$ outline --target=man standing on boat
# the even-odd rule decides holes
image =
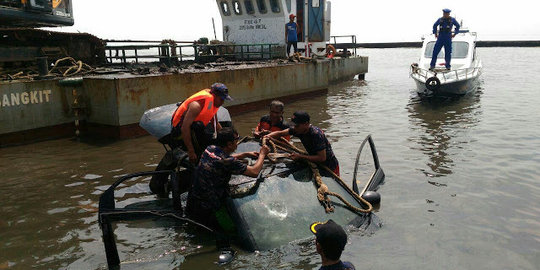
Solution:
[[[340,176],[338,161],[334,154],[331,146],[323,131],[319,128],[310,124],[310,117],[308,113],[303,111],[295,111],[291,120],[294,125],[290,128],[280,131],[275,131],[267,135],[268,137],[277,138],[292,135],[298,137],[301,141],[308,154],[306,155],[293,153],[289,156],[293,160],[307,160],[316,163],[320,163],[326,166],[333,171],[336,175]]]
[[[214,135],[222,128],[217,120],[216,115],[219,108],[223,104],[225,100],[233,100],[228,94],[228,89],[223,83],[214,83],[210,89],[205,89],[198,92],[183,101],[174,113],[172,119],[172,123],[173,129],[172,134],[174,139],[179,141],[180,146],[188,152],[189,162],[196,164],[201,153],[209,143],[211,139],[205,132],[205,128],[212,120],[214,128]]]
[[[443,46],[445,51],[445,65],[447,70],[450,70],[451,66],[450,64],[451,60],[452,46],[452,39],[459,32],[460,26],[458,22],[452,17],[450,15],[451,10],[446,8],[443,11],[443,16],[436,21],[433,26],[433,33],[437,39],[433,50],[432,59],[430,65],[430,70],[434,70],[436,63],[438,54]],[[452,33],[452,27],[455,26],[454,33]],[[440,29],[437,32],[437,27]]]
[[[294,49],[294,53],[298,53],[297,45],[298,39],[297,35],[298,31],[298,26],[296,22],[294,21],[296,16],[294,14],[290,14],[289,17],[290,21],[285,26],[285,36],[287,43],[287,56],[289,56],[290,49],[291,45],[292,45]]]

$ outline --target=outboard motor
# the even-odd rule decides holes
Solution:
[[[191,183],[191,173],[195,167],[189,161],[188,154],[181,148],[179,143],[175,141],[172,135],[173,129],[171,120],[174,113],[181,103],[171,104],[158,107],[145,111],[140,121],[139,125],[150,134],[158,139],[158,141],[164,145],[166,152],[156,168],[156,171],[173,170],[177,172],[178,179],[180,180],[180,189],[181,193],[187,191]],[[152,176],[150,183],[150,187],[151,191],[161,197],[167,197],[171,189],[169,180],[167,175],[163,174],[157,174]],[[219,122],[223,127],[232,125],[230,114],[226,108],[220,107],[217,113],[217,118]],[[212,134],[214,129],[210,123],[206,128],[201,124],[200,128],[205,129],[205,133]]]

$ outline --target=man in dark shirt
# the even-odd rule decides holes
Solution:
[[[298,137],[301,141],[308,154],[309,155],[297,154],[291,154],[290,158],[294,160],[302,160],[302,159],[317,163],[321,163],[331,169],[335,174],[339,176],[339,164],[337,159],[334,154],[330,144],[323,131],[319,128],[310,124],[310,118],[309,114],[303,111],[295,111],[291,120],[294,124],[291,128],[280,131],[275,131],[266,136],[276,138],[291,135]]]
[[[312,233],[316,236],[316,247],[317,253],[319,253],[321,257],[322,265],[319,270],[356,270],[352,263],[339,260],[347,242],[347,235],[341,226],[337,224],[331,219],[324,223],[318,222],[311,224],[310,229]]]
[[[264,160],[269,151],[269,147],[263,146],[259,153],[255,152],[250,152],[231,154],[237,149],[238,133],[231,128],[227,127],[222,129],[218,132],[216,145],[209,145],[202,154],[198,166],[195,171],[192,185],[188,195],[186,211],[188,217],[212,229],[216,235],[216,243],[219,249],[229,251],[234,257],[234,252],[229,247],[229,242],[224,230],[220,225],[216,216],[217,212],[224,207],[224,202],[227,196],[228,184],[232,174],[257,177],[262,168]],[[246,157],[258,158],[254,165],[248,166],[240,160]]]
[[[270,133],[274,131],[280,131],[289,128],[289,125],[283,121],[283,116],[284,106],[283,102],[277,100],[273,100],[270,105],[270,113],[262,117],[261,118],[259,123],[255,129],[253,133],[254,137],[259,138]],[[290,140],[290,136],[284,137],[288,140]]]

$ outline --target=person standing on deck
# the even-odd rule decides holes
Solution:
[[[451,66],[450,64],[451,60],[452,48],[452,40],[459,31],[460,27],[459,23],[452,17],[450,15],[451,9],[443,9],[443,16],[436,21],[433,26],[433,33],[437,39],[433,50],[432,59],[430,65],[430,70],[434,70],[438,55],[442,47],[444,46],[445,54],[445,65],[447,70],[450,70]],[[452,32],[452,27],[455,26],[454,34]],[[437,32],[437,27],[440,29]]]
[[[290,21],[285,26],[285,36],[287,43],[287,56],[289,56],[290,50],[291,45],[292,45],[294,49],[294,53],[298,52],[297,46],[298,38],[297,36],[298,32],[298,26],[296,22],[294,21],[296,16],[294,14],[290,14],[289,17]]]

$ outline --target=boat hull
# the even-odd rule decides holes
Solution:
[[[414,78],[417,88],[417,93],[421,95],[429,95],[427,96],[434,95],[464,95],[468,93],[472,92],[476,90],[477,86],[478,77],[468,79],[441,84],[437,89],[433,90],[429,90],[426,86],[425,82],[419,80]]]

